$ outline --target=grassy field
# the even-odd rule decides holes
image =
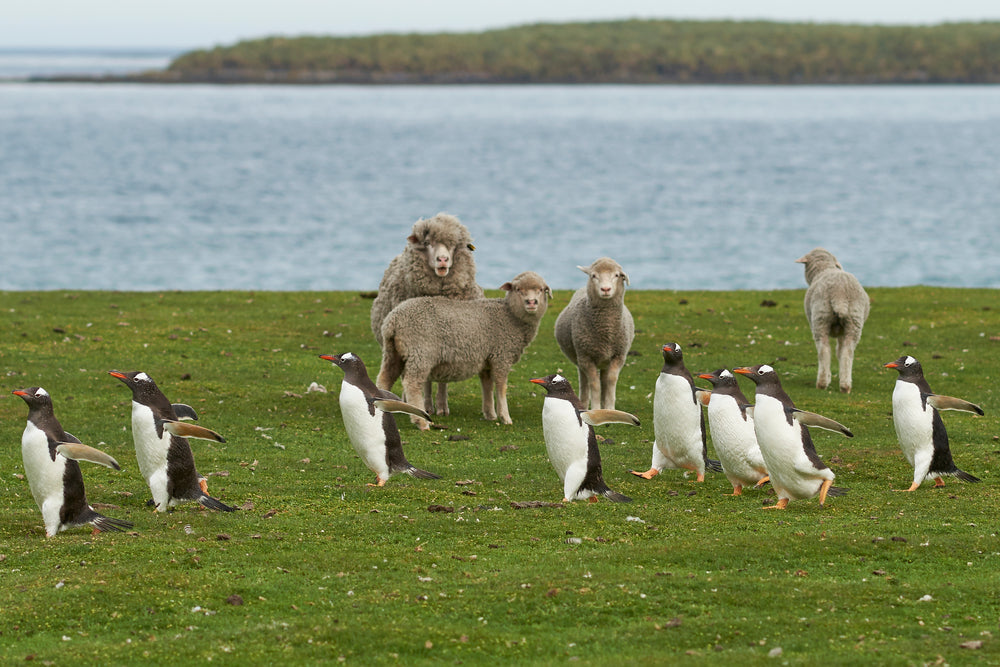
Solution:
[[[644,420],[641,428],[602,426],[605,477],[611,487],[634,498],[633,504],[595,503],[516,509],[513,501],[561,501],[562,487],[545,454],[540,421],[543,390],[527,380],[559,370],[577,380],[551,335],[556,315],[570,295],[557,291],[537,337],[514,370],[508,394],[513,426],[481,420],[477,380],[453,384],[447,429],[419,432],[400,418],[408,458],[443,480],[392,479],[381,490],[366,486],[374,477],[353,453],[341,424],[337,397],[343,373],[317,355],[352,350],[376,373],[379,353],[367,323],[371,302],[354,293],[0,293],[0,443],[0,661],[54,664],[345,662],[366,664],[461,663],[647,663],[902,664],[1000,662],[1000,541],[997,536],[1000,381],[1000,304],[997,290],[918,288],[871,289],[872,311],[856,359],[852,395],[815,389],[815,351],[802,312],[802,292],[629,292],[638,332],[618,389],[619,406]],[[672,470],[646,482],[626,473],[648,467],[653,436],[651,396],[666,341],[681,342],[690,371],[770,362],[799,407],[832,417],[853,429],[854,439],[814,430],[815,446],[850,492],[820,508],[816,500],[792,502],[785,512],[760,509],[775,500],[768,490],[733,498],[724,475],[710,473],[703,484]],[[97,535],[80,528],[47,540],[23,473],[19,443],[28,409],[11,391],[39,384],[48,389],[63,427],[122,462],[120,473],[84,463],[89,500],[107,514],[135,522],[134,533]],[[212,494],[242,510],[226,515],[185,505],[166,515],[154,514],[134,459],[128,389],[107,373],[111,370],[146,370],[172,401],[193,404],[205,426],[226,435],[227,443],[191,442]],[[987,416],[944,413],[957,465],[984,480],[903,494],[913,474],[901,455],[892,428],[890,398],[897,373],[881,366],[906,352],[920,359],[933,390],[981,404]],[[325,385],[330,393],[306,392],[311,382]]]

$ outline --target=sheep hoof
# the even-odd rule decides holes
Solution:
[[[847,394],[851,393],[852,386],[840,386],[840,391]]]

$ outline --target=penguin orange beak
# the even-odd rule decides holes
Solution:
[[[542,378],[535,378],[530,380],[531,383],[540,384],[544,384],[546,379]]]
[[[319,358],[329,361],[334,362],[336,362],[340,360],[338,356],[336,355],[319,355]]]
[[[27,392],[26,392],[22,390],[16,390],[11,393],[14,395],[24,397],[28,396]]]
[[[734,372],[743,375],[750,375],[753,373],[749,367],[739,367],[733,369]]]
[[[699,378],[703,379],[710,380],[714,378],[714,375],[707,373],[703,373],[698,375]]]
[[[889,368],[894,368],[892,369],[898,368],[898,364],[894,361],[893,362],[889,362],[885,364],[884,363],[884,367]]]
[[[127,381],[128,379],[126,375],[120,372],[116,371],[109,371],[109,375],[124,381]]]

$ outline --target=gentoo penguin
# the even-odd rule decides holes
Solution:
[[[936,488],[944,486],[943,476],[953,476],[965,482],[978,482],[982,480],[957,468],[950,452],[948,436],[939,410],[958,410],[983,415],[983,410],[978,406],[961,399],[933,394],[923,374],[921,364],[912,356],[903,356],[895,361],[886,363],[884,367],[896,369],[899,373],[892,395],[893,421],[898,440],[905,457],[914,468],[913,482],[906,491],[915,491],[925,479],[934,479]]]
[[[760,486],[768,481],[767,469],[756,438],[749,402],[740,389],[732,372],[726,369],[719,369],[711,373],[699,374],[699,378],[707,380],[714,386],[708,397],[707,414],[713,443],[724,473],[733,487],[733,496],[740,496],[744,486]]]
[[[354,449],[364,463],[377,477],[376,483],[368,486],[383,486],[393,474],[402,473],[421,479],[440,479],[439,475],[417,468],[408,461],[403,453],[401,437],[395,419],[391,413],[401,412],[415,415],[430,421],[429,415],[421,409],[406,403],[393,393],[378,388],[370,378],[363,362],[357,355],[347,352],[339,355],[320,355],[321,359],[332,362],[344,371],[339,400],[344,425]]]
[[[603,496],[614,502],[631,502],[631,498],[610,489],[603,479],[600,455],[593,426],[608,423],[625,423],[639,426],[639,419],[629,413],[610,409],[597,409],[587,410],[573,390],[569,381],[558,373],[544,377],[529,380],[546,388],[547,394],[543,402],[542,417],[543,431],[548,457],[564,485],[564,501],[589,499],[592,503],[598,500],[597,496]]]
[[[692,375],[684,366],[682,347],[676,343],[667,343],[662,348],[664,363],[655,385],[653,405],[655,439],[653,444],[651,468],[645,472],[629,471],[633,474],[649,480],[665,468],[687,469],[696,473],[698,482],[703,482],[706,468],[716,471],[722,471],[719,462],[707,458],[707,442],[704,417],[700,405],[708,396],[698,396],[705,391],[695,386]]]
[[[220,434],[205,428],[178,420],[198,418],[191,406],[180,404],[172,405],[150,376],[141,371],[129,372],[109,371],[110,375],[122,381],[132,392],[132,431],[139,468],[151,491],[153,504],[158,512],[166,512],[169,508],[186,501],[195,501],[207,508],[224,511],[236,510],[208,494],[206,478],[198,474],[187,437],[226,442]]]
[[[81,470],[77,460],[85,460],[119,470],[120,466],[114,458],[98,450],[83,444],[75,437],[64,431],[54,414],[51,396],[41,386],[14,391],[14,395],[20,396],[29,406],[27,425],[22,436],[22,454],[25,471],[31,492],[42,514],[48,538],[66,529],[86,524],[94,525],[94,534],[103,531],[119,531],[134,527],[130,522],[100,515],[87,502]]]
[[[785,509],[790,500],[811,498],[818,495],[821,507],[825,504],[826,496],[840,496],[847,490],[831,486],[835,475],[820,459],[812,442],[807,426],[815,426],[841,433],[847,437],[853,437],[852,432],[839,423],[817,414],[797,409],[781,385],[777,372],[767,364],[750,367],[734,368],[735,372],[751,379],[757,386],[753,416],[756,437],[773,487],[778,495],[778,503],[768,508]]]

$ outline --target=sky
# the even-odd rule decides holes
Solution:
[[[254,0],[171,0],[164,2],[109,0],[29,0],[6,3],[0,18],[0,49],[31,47],[61,48],[90,47],[206,48],[264,36],[316,34],[351,35],[396,32],[474,31],[539,22],[587,21],[632,18],[711,19],[748,19],[877,24],[933,24],[950,21],[1000,20],[1000,0],[949,0],[945,2],[902,0],[624,0],[506,0],[502,2],[479,2],[475,0],[288,0],[265,2]]]

